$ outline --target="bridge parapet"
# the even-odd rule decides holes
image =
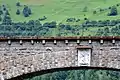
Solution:
[[[8,79],[19,76],[25,74],[38,71],[56,68],[71,67],[84,66],[99,67],[103,67],[120,69],[120,40],[119,42],[120,38],[118,37],[96,37],[92,38],[88,37],[79,37],[59,38],[52,38],[54,37],[50,38],[7,38],[1,38],[0,41],[0,69],[1,75],[0,73],[1,79],[0,77],[1,80]]]

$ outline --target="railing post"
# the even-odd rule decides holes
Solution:
[[[44,45],[46,43],[45,40],[42,40],[42,44]]]
[[[34,43],[34,41],[32,39],[31,42],[32,46]]]
[[[23,43],[21,39],[20,41],[20,45],[24,44]]]
[[[65,40],[65,43],[68,44],[68,40]]]
[[[57,44],[57,42],[58,41],[54,40],[54,44]]]

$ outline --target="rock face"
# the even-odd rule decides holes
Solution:
[[[79,45],[77,42],[77,40],[68,40],[67,44],[65,40],[57,40],[56,42],[52,41],[47,41],[42,44],[42,41],[38,40],[34,41],[34,44],[29,41],[25,40],[21,42],[20,43],[17,39],[16,41],[9,42],[9,45],[7,41],[0,41],[0,80],[8,79],[19,76],[20,75],[29,73],[37,71],[55,68],[73,67],[80,66],[102,67],[113,68],[115,68],[120,69],[120,41],[117,41],[113,44],[111,41],[107,40],[102,43],[99,42],[101,41],[94,41],[90,42],[87,40],[80,41]],[[78,55],[85,57],[83,58],[79,58]],[[85,56],[84,54],[82,51],[85,51]],[[80,62],[80,61],[83,61],[81,65]],[[86,52],[89,51],[88,53]],[[87,59],[88,58],[90,59]]]

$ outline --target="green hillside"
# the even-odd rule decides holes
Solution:
[[[0,0],[0,36],[119,36],[120,34],[120,0],[72,0],[74,1],[70,0]]]

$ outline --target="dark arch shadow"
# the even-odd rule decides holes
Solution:
[[[28,77],[32,77],[31,78],[35,76],[41,75],[49,73],[57,72],[58,71],[62,71],[75,70],[89,69],[102,70],[107,70],[116,71],[120,71],[120,69],[114,68],[100,67],[90,67],[86,66],[83,66],[79,67],[68,67],[60,68],[56,68],[44,70],[34,72],[26,74],[21,75],[7,80],[23,80]]]

